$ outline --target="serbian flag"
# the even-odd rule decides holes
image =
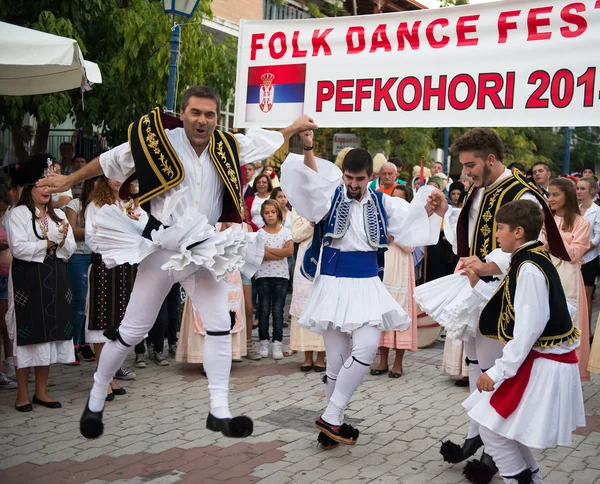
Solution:
[[[289,64],[285,65],[248,67],[248,84],[246,104],[246,121],[253,122],[287,122],[301,116],[304,112],[304,104],[306,69],[306,64]]]

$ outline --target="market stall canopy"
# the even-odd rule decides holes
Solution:
[[[92,62],[85,61],[78,45],[75,40],[38,31],[2,22],[0,22],[0,95],[28,95],[52,93],[76,88],[89,89],[92,84],[103,82],[98,65]]]

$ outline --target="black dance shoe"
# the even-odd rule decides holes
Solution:
[[[463,473],[468,481],[474,484],[489,484],[498,470],[491,456],[484,451],[480,460],[470,460],[465,466]],[[529,469],[529,475],[531,478],[531,471]]]
[[[102,421],[103,411],[94,412],[89,409],[89,399],[80,420],[80,431],[81,435],[88,439],[94,439],[99,437],[102,435],[104,426]]]
[[[326,435],[325,433],[321,432],[318,435],[318,436],[317,440],[320,446],[323,450],[330,450],[335,448],[339,446],[340,444]]]
[[[474,455],[483,444],[481,438],[478,434],[477,436],[464,441],[462,447],[449,440],[443,442],[440,448],[440,453],[445,461],[453,464],[461,462]]]
[[[251,418],[246,416],[240,416],[229,418],[218,419],[210,413],[209,414],[206,421],[206,428],[212,431],[221,432],[225,437],[242,438],[250,436],[253,432],[253,422]]]
[[[338,443],[349,445],[355,445],[359,436],[359,431],[352,426],[344,423],[340,426],[336,426],[332,425],[320,418],[315,423],[315,427],[332,440]]]

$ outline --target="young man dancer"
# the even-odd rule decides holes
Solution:
[[[383,274],[383,256],[390,235],[398,242],[410,246],[433,244],[439,237],[441,218],[433,213],[437,210],[443,214],[448,203],[441,192],[430,187],[422,189],[411,205],[404,201],[367,188],[373,169],[373,159],[365,149],[352,149],[344,158],[341,171],[332,163],[314,158],[313,152],[313,131],[303,132],[304,157],[290,154],[282,167],[281,185],[290,202],[301,216],[315,223],[315,234],[303,262],[303,272],[313,279],[320,261],[320,273],[316,277],[299,324],[323,335],[327,357],[327,368],[324,380],[328,404],[324,413],[315,423],[320,432],[318,439],[324,448],[330,448],[340,443],[354,445],[360,432],[344,422],[344,411],[353,394],[368,371],[379,345],[381,330],[405,330],[410,323],[408,316],[388,292],[380,278]]]

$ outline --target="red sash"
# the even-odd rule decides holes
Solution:
[[[490,400],[491,405],[499,415],[506,419],[514,412],[520,403],[530,378],[534,360],[538,358],[542,358],[569,364],[574,364],[578,363],[578,359],[575,350],[565,354],[552,354],[542,353],[532,350],[518,370],[515,376],[504,381],[493,394]]]

